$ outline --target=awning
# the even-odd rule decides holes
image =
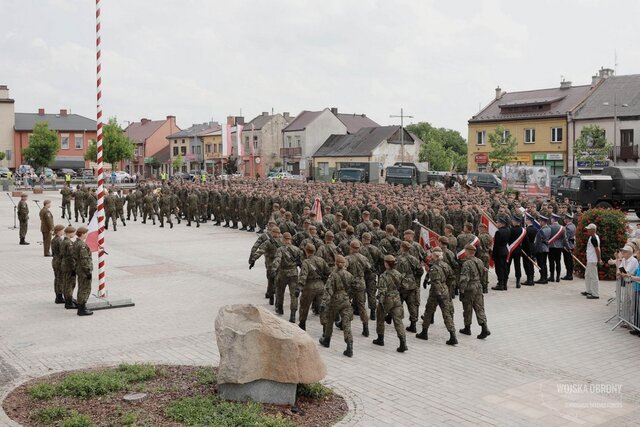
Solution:
[[[85,168],[85,161],[83,157],[71,156],[57,156],[54,161],[49,167],[52,169],[68,168],[71,169],[81,169]]]

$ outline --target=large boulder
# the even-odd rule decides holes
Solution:
[[[215,322],[215,328],[218,348],[220,353],[220,362],[218,372],[218,383],[245,384],[259,380],[268,380],[280,383],[296,384],[301,383],[307,384],[317,382],[326,376],[326,368],[313,339],[296,325],[285,321],[263,308],[252,304],[226,305],[220,309]]]

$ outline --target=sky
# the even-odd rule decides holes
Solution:
[[[174,114],[180,127],[241,114],[248,120],[264,111],[296,113],[336,106],[340,112],[366,114],[381,125],[399,124],[400,108],[409,116],[404,123],[428,121],[435,126],[455,129],[467,137],[467,120],[493,99],[497,85],[507,92],[560,86],[561,78],[586,85],[601,66],[615,68],[618,75],[640,73],[640,2],[632,0],[603,1],[595,0],[518,1],[482,0],[437,1],[433,0],[102,0],[103,111],[106,118],[115,116],[122,125],[145,118],[160,119]],[[17,112],[36,112],[39,107],[53,113],[64,107],[82,116],[95,117],[95,2],[91,0],[0,0],[0,84],[8,85]]]

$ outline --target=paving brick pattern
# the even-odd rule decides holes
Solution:
[[[454,348],[444,345],[448,336],[438,312],[427,343],[408,336],[409,352],[396,354],[397,338],[388,325],[385,348],[371,345],[372,338],[362,338],[359,320],[353,322],[355,358],[348,359],[341,355],[344,347],[340,331],[335,331],[331,348],[320,350],[329,368],[326,382],[347,398],[351,411],[341,425],[375,426],[450,425],[636,425],[640,415],[640,369],[636,368],[640,347],[640,340],[623,329],[610,330],[614,323],[605,324],[615,307],[606,305],[606,297],[613,294],[613,283],[602,283],[600,301],[588,301],[579,295],[585,284],[579,280],[489,294],[485,304],[492,335],[485,341],[459,335],[460,344]],[[198,365],[219,363],[213,321],[221,305],[246,302],[266,305],[264,267],[260,261],[252,271],[247,270],[248,251],[257,235],[204,224],[199,228],[177,225],[172,231],[134,222],[107,234],[107,278],[110,295],[133,298],[137,307],[100,311],[90,318],[81,318],[53,303],[51,260],[42,257],[37,209],[31,202],[30,246],[18,246],[18,230],[11,230],[13,209],[8,200],[0,201],[0,394],[4,395],[18,383],[53,372],[123,362],[144,362]],[[318,339],[322,331],[316,316],[306,326],[311,336]],[[621,387],[607,392],[588,390],[590,384]],[[457,328],[463,327],[461,303],[455,301]],[[587,393],[568,392],[561,385],[587,387]],[[54,202],[52,212],[59,213],[59,196],[47,194]],[[0,425],[12,425],[5,415],[0,412]],[[428,293],[422,291],[423,307]],[[478,325],[473,325],[474,334],[479,333]]]

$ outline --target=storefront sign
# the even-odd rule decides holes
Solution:
[[[533,156],[533,160],[539,161],[550,160],[563,160],[563,154],[561,153],[551,153],[547,154],[545,153],[542,153],[538,154],[534,154]]]
[[[485,153],[479,153],[475,155],[475,162],[478,164],[487,164],[489,159],[488,160],[488,155]]]
[[[517,155],[515,161],[518,162],[523,163],[530,162],[531,160],[531,156],[529,155]]]
[[[593,168],[603,168],[608,166],[609,162],[605,160],[606,161],[595,161],[593,165]],[[589,168],[589,162],[585,161],[577,161],[577,167],[580,168]]]

